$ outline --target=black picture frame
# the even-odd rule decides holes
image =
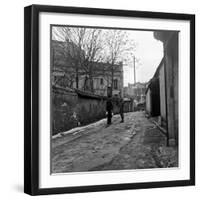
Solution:
[[[72,7],[53,6],[41,5],[33,5],[25,7],[24,12],[24,192],[31,195],[38,195],[55,194],[66,193],[89,192],[132,189],[155,188],[179,186],[184,186],[195,185],[195,15],[189,14],[164,13],[158,12],[134,11],[121,10],[101,9],[94,8]],[[85,14],[116,17],[114,16],[130,17],[149,18],[158,19],[183,20],[188,20],[190,24],[190,178],[187,180],[167,181],[157,182],[133,183],[119,184],[97,185],[74,187],[39,188],[39,88],[40,84],[39,79],[39,15],[41,12],[56,13],[68,13]]]

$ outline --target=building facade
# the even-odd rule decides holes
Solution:
[[[165,83],[165,78],[164,63],[164,59],[162,59],[153,77],[149,82],[147,86],[146,93],[146,110],[148,114],[154,117],[155,116],[160,116],[161,118],[161,125],[165,127],[166,127],[166,104]]]
[[[94,70],[92,77],[92,92],[95,94],[103,96],[107,96],[109,92],[109,90],[113,90],[111,92],[113,96],[118,96],[119,94],[123,97],[123,67],[122,63],[117,64],[119,65],[114,65],[114,71],[112,72],[111,68],[108,63],[97,63],[93,62],[92,64],[93,72]],[[90,85],[91,85],[90,79],[87,74],[83,74],[79,76],[79,89],[82,90],[87,91],[91,91]],[[73,86],[75,89],[75,82]],[[81,73],[81,68],[80,71]]]
[[[144,103],[145,101],[145,95],[146,87],[146,83],[142,83],[138,82],[133,84],[128,83],[128,86],[126,87],[124,87],[124,95],[125,97],[134,99],[136,103]]]
[[[163,121],[166,122],[166,127],[168,143],[170,145],[178,145],[178,64],[179,66],[178,59],[178,32],[174,31],[154,31],[154,37],[158,40],[162,41],[163,43],[164,57],[149,84],[146,93],[146,98],[147,102],[146,104],[146,108],[149,113],[154,116],[161,116]],[[159,111],[155,111],[153,107],[153,101],[156,101]],[[155,92],[157,96],[157,99],[154,98]]]
[[[113,96],[120,94],[123,98],[123,66],[122,62],[119,63],[112,66],[108,63],[98,62],[90,62],[87,69],[79,63],[72,57],[77,56],[81,57],[85,54],[81,51],[75,46],[72,47],[73,44],[66,42],[68,44],[63,44],[63,42],[53,40],[52,43],[52,83],[63,87],[67,87],[71,88],[85,91],[93,93],[99,95],[103,96],[107,96],[110,89]],[[71,48],[73,50],[70,54],[65,52],[67,48],[69,52]],[[79,53],[75,52],[79,51]]]

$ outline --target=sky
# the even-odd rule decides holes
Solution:
[[[147,82],[151,79],[155,72],[163,56],[163,47],[162,42],[161,42],[157,40],[153,37],[153,32],[151,31],[127,31],[129,34],[131,39],[133,39],[137,44],[136,48],[134,53],[136,57],[140,60],[139,63],[136,63],[136,82]],[[130,83],[134,83],[134,77],[133,62],[123,67],[124,73],[124,86],[127,86],[129,82]]]

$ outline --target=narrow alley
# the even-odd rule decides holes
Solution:
[[[145,112],[130,112],[125,114],[125,123],[120,123],[120,115],[114,115],[112,119],[112,123],[109,127],[106,123],[106,118],[83,127],[78,127],[66,132],[55,135],[52,140],[52,149],[51,153],[52,161],[52,173],[76,172],[91,171],[112,170],[135,169],[178,167],[178,147],[166,147],[166,137],[156,126],[152,121],[145,116]]]

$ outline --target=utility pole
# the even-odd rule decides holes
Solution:
[[[136,82],[136,77],[135,64],[135,56],[133,56],[133,61],[134,73],[134,85]]]

